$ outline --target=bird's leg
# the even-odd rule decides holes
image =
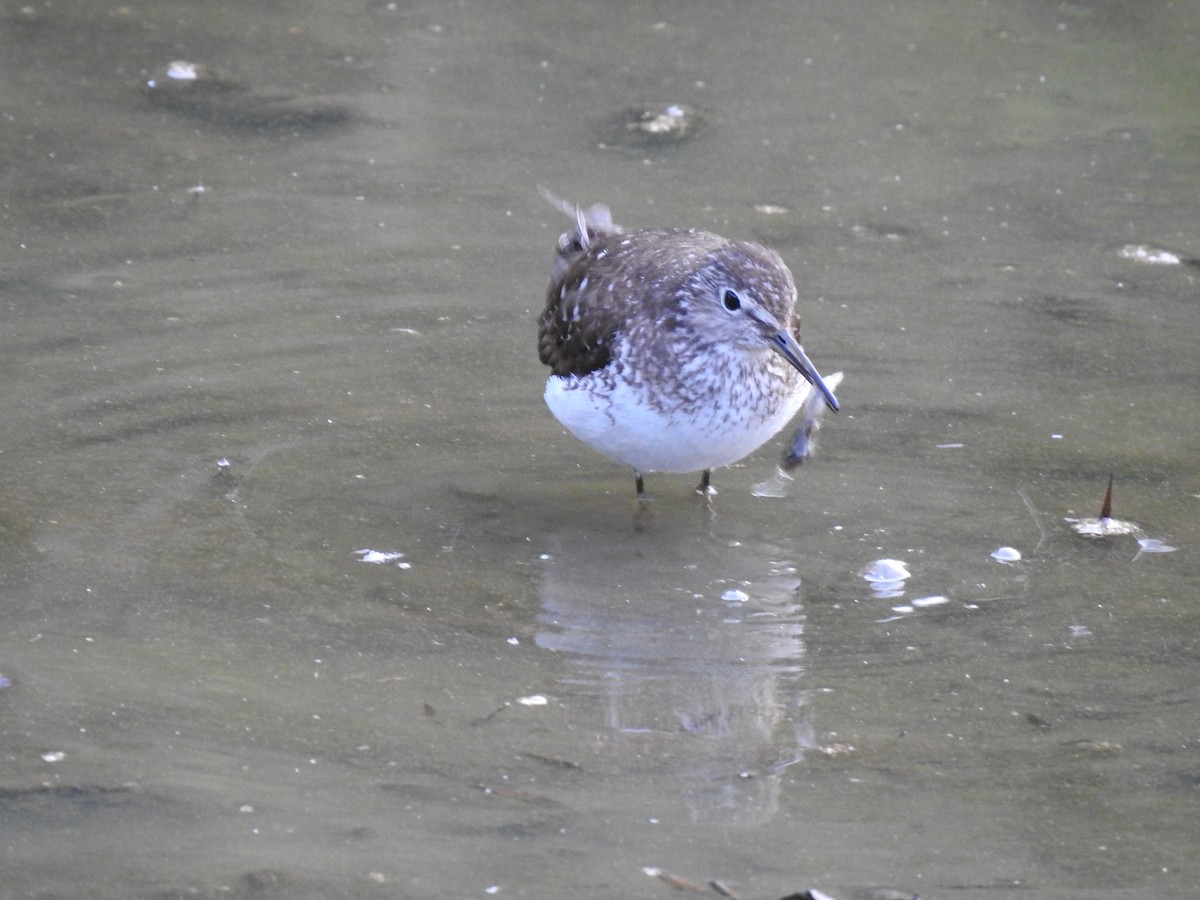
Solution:
[[[637,508],[634,517],[634,531],[642,532],[648,529],[653,521],[654,517],[653,505],[649,496],[645,492],[643,474],[635,469],[635,478],[637,494],[636,500]]]
[[[715,511],[713,505],[713,498],[717,492],[711,485],[711,469],[705,469],[702,473],[701,480],[695,490],[695,494],[699,498],[705,512],[705,519],[707,523],[709,535],[712,536],[712,526],[715,519]]]

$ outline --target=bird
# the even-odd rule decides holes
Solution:
[[[822,407],[808,398],[815,390],[830,410],[838,411],[839,401],[801,347],[796,288],[788,267],[776,252],[755,243],[727,239],[707,232],[684,228],[625,230],[614,223],[609,207],[599,203],[586,209],[560,200],[543,188],[544,197],[575,220],[574,228],[559,237],[544,308],[538,320],[538,359],[550,369],[543,396],[548,408],[567,431],[609,459],[633,468],[638,500],[646,499],[644,473],[703,472],[697,493],[711,494],[711,470],[737,462],[769,441],[809,402],[802,433],[810,432]],[[829,379],[836,386],[841,373]]]

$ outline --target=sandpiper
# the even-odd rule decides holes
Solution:
[[[829,409],[837,411],[839,402],[801,348],[794,279],[778,253],[754,243],[728,240],[714,234],[686,229],[622,231],[603,204],[583,210],[542,193],[576,220],[575,228],[560,237],[544,310],[539,320],[539,357],[551,370],[543,396],[551,411],[569,432],[602,454],[635,470],[637,497],[645,498],[643,473],[703,471],[697,492],[709,493],[712,469],[739,461],[779,432],[802,408],[812,389],[819,391]]]

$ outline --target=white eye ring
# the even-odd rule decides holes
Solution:
[[[736,312],[741,308],[742,300],[738,293],[730,287],[723,291],[722,300],[723,304],[726,310],[730,312]]]

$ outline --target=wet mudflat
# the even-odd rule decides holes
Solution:
[[[714,880],[747,900],[817,889],[833,897],[1192,897],[1196,882],[1197,442],[1196,267],[1195,4],[910,4],[864,16],[835,3],[734,8],[322,3],[266,9],[172,2],[151,7],[15,5],[2,10],[4,249],[0,259],[0,599],[6,623],[0,642],[0,895],[16,897],[670,896]],[[812,459],[775,481],[787,434],[739,466],[715,472],[711,505],[692,497],[693,476],[649,476],[653,511],[636,525],[632,478],[565,435],[544,407],[533,335],[562,215],[538,197],[538,184],[584,205],[604,201],[628,227],[692,226],[774,246],[796,274],[807,350],[821,369],[847,373]],[[179,62],[209,67],[208,93],[164,103],[145,86]],[[1131,533],[1080,534],[1067,519],[1097,520],[1111,471],[1114,520],[1136,524]]]

